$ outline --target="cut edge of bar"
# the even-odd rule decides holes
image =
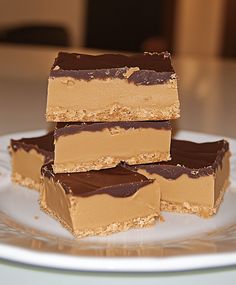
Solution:
[[[113,223],[106,226],[97,228],[93,230],[75,231],[66,223],[64,219],[59,216],[56,212],[51,209],[50,209],[40,201],[39,200],[40,207],[42,210],[56,220],[75,237],[78,239],[81,238],[91,236],[104,236],[116,233],[123,231],[127,231],[128,229],[135,228],[140,228],[149,227],[155,224],[160,218],[161,221],[161,215],[158,213],[152,214],[147,216],[135,218],[134,219],[123,222]]]
[[[36,182],[32,179],[28,177],[24,177],[20,174],[16,172],[14,173],[12,173],[11,178],[12,182],[16,183],[16,184],[29,188],[29,189],[39,191],[40,189],[40,184],[42,183],[38,183]]]
[[[92,162],[66,163],[68,164],[60,163],[55,163],[54,161],[53,168],[54,173],[65,173],[84,172],[92,170],[98,170],[112,168],[116,167],[122,161],[118,158],[117,158],[109,156],[107,157],[102,157]],[[122,162],[126,162],[130,165],[143,164],[159,162],[163,161],[167,161],[171,159],[170,154],[169,152],[159,152],[155,153],[143,153],[131,158],[123,160]]]
[[[196,204],[186,202],[182,203],[171,202],[167,201],[161,200],[161,211],[165,211],[178,213],[183,214],[185,213],[190,214],[195,214],[202,218],[209,218],[214,215],[216,214],[223,199],[225,193],[230,184],[230,183],[229,179],[227,179],[224,184],[215,203],[214,207],[201,206]]]

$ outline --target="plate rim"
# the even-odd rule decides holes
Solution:
[[[58,252],[54,252],[40,251],[20,246],[4,243],[2,243],[0,239],[0,258],[29,265],[38,266],[48,268],[82,271],[109,272],[171,272],[202,269],[222,267],[236,265],[236,247],[234,251],[228,252],[201,253],[176,256],[159,257],[155,256],[139,256],[131,257],[127,256],[121,257],[102,256],[100,257],[96,256],[74,255],[65,254]],[[12,133],[0,136],[0,139],[5,140],[14,137],[41,135],[47,131],[41,129],[39,130]],[[183,130],[178,134],[190,134],[191,136],[202,137],[206,136],[211,138],[212,140],[216,140],[220,138],[224,138],[218,135],[214,135],[205,133],[188,131]],[[236,138],[225,138],[236,145]],[[104,262],[97,262],[101,260]]]
[[[204,254],[188,255],[164,257],[119,257],[101,256],[103,257],[96,256],[92,257],[84,256],[75,256],[58,253],[47,253],[5,244],[0,244],[1,259],[24,264],[40,267],[73,271],[96,272],[139,273],[145,273],[177,272],[197,270],[218,268],[232,266],[236,264],[236,251],[223,253],[214,253]],[[194,263],[190,262],[194,259]]]

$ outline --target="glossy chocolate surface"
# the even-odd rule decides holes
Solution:
[[[45,156],[46,161],[44,162],[48,162],[53,159],[54,155],[54,139],[53,132],[51,132],[43,136],[30,138],[24,138],[17,140],[11,139],[10,144],[11,147],[13,151],[17,151],[19,149],[23,149],[28,152],[33,149],[37,152]]]
[[[128,56],[120,54],[109,54],[97,55],[97,56],[82,54],[59,52],[58,57],[56,58],[51,70],[50,77],[61,77],[66,76],[78,79],[89,81],[93,79],[104,79],[113,78],[126,79],[126,72],[131,68],[139,68],[139,70],[133,72],[128,78],[128,82],[138,85],[149,85],[162,84],[171,79],[171,78],[175,73],[171,64],[170,54],[168,52],[156,53],[147,53]]]
[[[70,135],[78,133],[85,131],[92,132],[98,131],[102,131],[105,129],[110,129],[119,127],[119,128],[128,130],[132,128],[137,129],[143,129],[147,128],[158,129],[171,130],[171,126],[170,121],[151,121],[141,122],[133,121],[135,122],[129,121],[131,122],[114,122],[92,123],[57,123],[55,133],[54,132],[55,139],[59,139],[57,137]]]
[[[157,174],[167,179],[175,179],[179,177],[183,174],[187,174],[190,178],[196,178],[213,174],[217,169],[218,167],[222,167],[222,160],[225,154],[229,149],[229,143],[224,140],[214,142],[202,143],[197,143],[186,141],[173,139],[171,143],[171,155],[172,159],[167,162],[156,163],[143,165],[129,166],[128,167],[133,170],[142,169],[146,170],[149,174]]]
[[[134,194],[141,188],[146,185],[153,183],[154,180],[148,179],[144,176],[135,172],[129,170],[121,166],[117,166],[116,168],[94,171],[75,173],[66,173],[54,174],[52,167],[52,163],[48,163],[42,167],[42,175],[48,178],[53,180],[61,185],[67,194],[70,194],[76,196],[86,197],[99,194],[107,194],[116,197],[120,197],[124,198],[130,196]]]

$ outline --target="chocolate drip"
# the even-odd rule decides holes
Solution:
[[[129,56],[118,54],[106,54],[94,56],[90,55],[71,53],[60,52],[52,67],[50,75],[52,77],[62,77],[64,76],[89,81],[93,79],[104,79],[112,78],[127,79],[126,72],[131,68],[138,68],[139,70],[134,71],[128,79],[128,83],[133,83],[137,85],[149,85],[162,84],[170,80],[175,73],[171,64],[170,55],[168,52],[158,53],[147,53]]]
[[[112,122],[90,123],[57,123],[56,129],[54,135],[55,139],[57,139],[61,136],[65,136],[74,134],[79,133],[83,131],[95,132],[96,131],[102,131],[107,128],[110,129],[119,127],[119,128],[127,130],[132,128],[137,129],[143,129],[147,128],[158,129],[170,130],[171,126],[170,121],[159,121],[133,122],[129,121],[131,122]]]
[[[51,70],[50,75],[52,77],[71,77],[76,79],[80,79],[84,80],[89,81],[93,79],[99,79],[104,80],[110,78],[115,78],[124,79],[124,75],[128,70],[127,66],[122,68],[100,69],[94,70],[71,70],[57,69]]]
[[[173,72],[158,72],[150,70],[149,71],[145,70],[139,70],[141,71],[136,71],[133,73],[131,75],[128,79],[129,84],[130,83],[133,83],[137,85],[150,85],[163,84],[169,80],[170,80],[172,75],[173,75]]]
[[[96,171],[83,172],[79,173],[68,173],[54,174],[52,167],[52,163],[48,163],[42,167],[42,175],[48,178],[53,180],[61,185],[65,191],[66,194],[71,194],[77,196],[86,197],[99,194],[106,194],[110,195],[114,197],[122,197],[122,198],[134,195],[139,189],[146,185],[153,183],[154,180],[148,179],[144,176],[140,174],[134,172],[120,166],[118,166],[115,168]]]
[[[17,140],[11,139],[10,144],[11,147],[13,151],[18,151],[16,150],[22,149],[28,152],[33,149],[37,152],[45,156],[45,161],[46,163],[53,159],[54,155],[54,139],[53,132],[51,132],[43,136],[31,138],[23,138],[19,140]]]
[[[222,168],[222,161],[225,154],[229,149],[229,145],[227,141],[223,140],[218,141],[214,142],[204,143],[197,143],[186,141],[173,139],[171,143],[171,155],[172,159],[167,162],[156,163],[143,165],[131,166],[128,167],[135,170],[142,169],[146,170],[149,174],[157,174],[167,179],[176,179],[183,174],[187,174],[190,178],[198,178],[202,176],[207,176],[212,174],[216,171],[219,166]]]

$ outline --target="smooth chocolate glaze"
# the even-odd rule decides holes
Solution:
[[[115,54],[91,55],[72,53],[59,52],[58,56],[55,60],[50,73],[50,77],[71,77],[77,79],[85,80],[89,81],[93,79],[105,79],[112,78],[127,79],[131,83],[131,82],[137,85],[149,85],[162,84],[171,79],[175,73],[171,64],[170,54],[168,52],[156,53],[147,53],[128,56],[120,54]],[[141,70],[134,71],[128,79],[126,78],[125,73],[132,67],[137,67]]]
[[[187,174],[190,178],[197,178],[203,176],[207,176],[212,174],[216,171],[219,166],[222,168],[222,161],[225,154],[229,149],[229,143],[224,140],[214,142],[202,143],[197,143],[186,141],[173,139],[171,143],[171,155],[172,159],[167,162],[156,163],[143,165],[127,166],[130,169],[136,170],[141,169],[147,170],[146,171],[151,174],[157,174],[167,179],[176,179],[183,174]]]
[[[11,147],[13,151],[17,151],[19,149],[23,149],[28,152],[33,149],[37,152],[45,156],[45,163],[46,163],[53,159],[54,155],[54,139],[53,132],[51,132],[43,136],[31,138],[23,138],[19,140],[17,140],[11,139],[10,144]]]
[[[111,122],[89,123],[57,123],[56,128],[54,134],[55,139],[57,139],[61,136],[65,136],[74,134],[79,133],[83,131],[93,132],[98,131],[102,131],[107,128],[109,129],[118,127],[122,129],[126,129],[127,130],[131,128],[138,129],[150,128],[155,129],[159,129],[170,130],[171,126],[170,121],[150,121],[140,122],[136,121],[132,122],[130,121],[126,121],[128,122]]]
[[[115,197],[120,197],[124,198],[130,196],[131,196],[144,186],[153,183],[154,180],[148,179],[144,176],[135,172],[129,170],[121,166],[117,166],[116,168],[102,170],[77,173],[66,173],[54,174],[52,167],[52,163],[48,163],[42,167],[42,175],[48,178],[53,180],[61,185],[65,191],[66,194],[70,194],[76,196],[86,197],[99,194],[108,194]]]

